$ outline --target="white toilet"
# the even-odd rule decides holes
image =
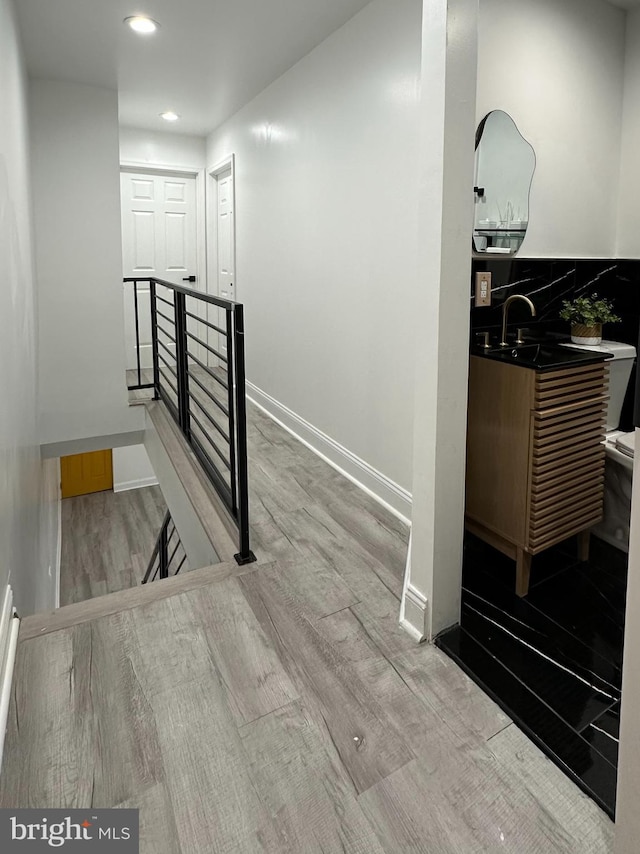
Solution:
[[[609,543],[624,551],[628,551],[635,432],[625,433],[619,430],[622,409],[628,387],[632,369],[636,355],[636,347],[623,343],[603,340],[599,346],[567,345],[579,349],[593,350],[613,354],[613,359],[609,360],[610,371],[609,400],[607,415],[604,515],[602,522],[592,528],[592,533]]]

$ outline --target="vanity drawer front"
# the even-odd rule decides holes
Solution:
[[[544,470],[548,470],[551,464],[563,464],[570,456],[572,459],[579,458],[583,453],[599,446],[604,438],[605,434],[604,428],[599,425],[591,425],[580,432],[566,437],[556,437],[538,443],[534,440],[532,465],[534,474]]]
[[[566,483],[573,482],[574,473],[589,471],[596,472],[604,460],[604,448],[600,443],[595,447],[577,448],[574,453],[562,455],[549,460],[544,460],[534,465],[532,469],[531,484],[531,501],[535,500],[538,493],[538,488],[545,485],[550,479],[559,476],[564,476]]]
[[[541,410],[535,409],[531,412],[532,419],[531,428],[534,448],[545,448],[572,436],[579,437],[586,432],[596,429],[600,429],[604,436],[608,396],[603,393],[585,400],[573,402]]]
[[[604,363],[599,363],[594,365],[536,374],[534,394],[534,406],[537,411],[601,398],[605,395],[608,387],[608,366]]]
[[[546,503],[537,503],[531,510],[530,532],[535,535],[536,532],[550,524],[555,524],[564,519],[580,512],[584,509],[602,500],[602,495],[604,479],[597,479],[587,485],[583,485],[580,489],[555,496]]]
[[[595,450],[604,453],[602,442],[605,437],[606,398],[600,396],[594,400],[566,405],[542,411],[533,410],[531,421],[531,460],[532,474],[534,478],[544,473],[552,475],[555,466],[563,467],[568,463],[590,458]]]
[[[604,431],[605,426],[607,407],[607,396],[601,396],[586,402],[575,403],[542,411],[533,411],[535,441],[542,442],[567,434],[576,434],[596,424],[601,425]]]
[[[591,463],[559,473],[553,477],[545,477],[539,484],[535,484],[532,493],[532,512],[537,512],[573,496],[577,498],[593,486],[600,488],[604,485],[604,475],[605,463],[604,458],[595,464]]]
[[[573,514],[564,514],[559,518],[554,517],[545,525],[539,525],[530,529],[528,550],[534,554],[590,527],[601,521],[603,500],[601,496],[582,506]]]
[[[530,499],[530,517],[532,521],[548,513],[550,508],[555,507],[559,512],[574,499],[579,501],[587,492],[602,495],[604,479],[604,447],[599,443],[597,447],[573,454],[559,464],[554,460],[534,469],[531,480]]]

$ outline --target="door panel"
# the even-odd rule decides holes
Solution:
[[[179,273],[183,276],[188,274],[189,258],[189,251],[185,217],[184,213],[167,213],[165,221],[166,261],[167,272]]]
[[[133,262],[131,275],[150,274],[154,273],[155,249],[154,215],[152,211],[131,210],[131,218],[133,227],[132,236],[131,254],[133,255]]]
[[[112,449],[61,457],[61,490],[62,498],[66,498],[113,489],[113,478]]]
[[[133,178],[131,182],[132,191],[131,196],[133,200],[154,200],[154,184],[153,180],[145,179],[137,179]]]
[[[164,197],[166,202],[177,202],[186,203],[186,185],[184,181],[179,182],[175,181],[166,181],[164,185]]]
[[[194,176],[183,177],[139,174],[123,171],[121,175],[123,262],[124,277],[151,276],[182,285],[184,277],[197,273],[196,180]],[[138,284],[138,306],[141,367],[152,368],[152,355],[150,313],[150,295],[148,285]],[[124,283],[124,296],[126,361],[127,370],[136,368],[134,287],[132,283]]]

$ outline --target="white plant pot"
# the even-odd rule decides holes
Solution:
[[[571,335],[571,339],[572,343],[583,345],[592,346],[598,345],[602,342],[602,337],[584,337]]]

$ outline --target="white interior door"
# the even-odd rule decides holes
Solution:
[[[215,275],[212,282],[215,296],[235,302],[235,235],[234,202],[234,181],[232,167],[230,165],[222,171],[215,173],[212,177],[215,182],[215,233],[214,237],[215,255]],[[225,336],[210,330],[209,342],[212,347],[227,356],[227,344]],[[225,310],[215,308],[210,314],[209,320],[221,328],[226,329]],[[211,353],[210,364],[216,364],[217,360]]]
[[[197,282],[184,281],[188,276],[197,276],[197,237],[196,176],[167,175],[122,171],[121,176],[122,231],[124,277],[154,277],[190,287],[197,287]],[[148,285],[138,284],[138,307],[141,367],[152,368],[152,354],[149,291]],[[136,367],[134,284],[124,282],[125,334],[127,370]]]
[[[234,197],[233,178],[230,166],[229,169],[217,176],[218,198],[217,224],[218,238],[218,292],[220,297],[229,300],[234,300],[234,278],[235,254],[233,201]]]

